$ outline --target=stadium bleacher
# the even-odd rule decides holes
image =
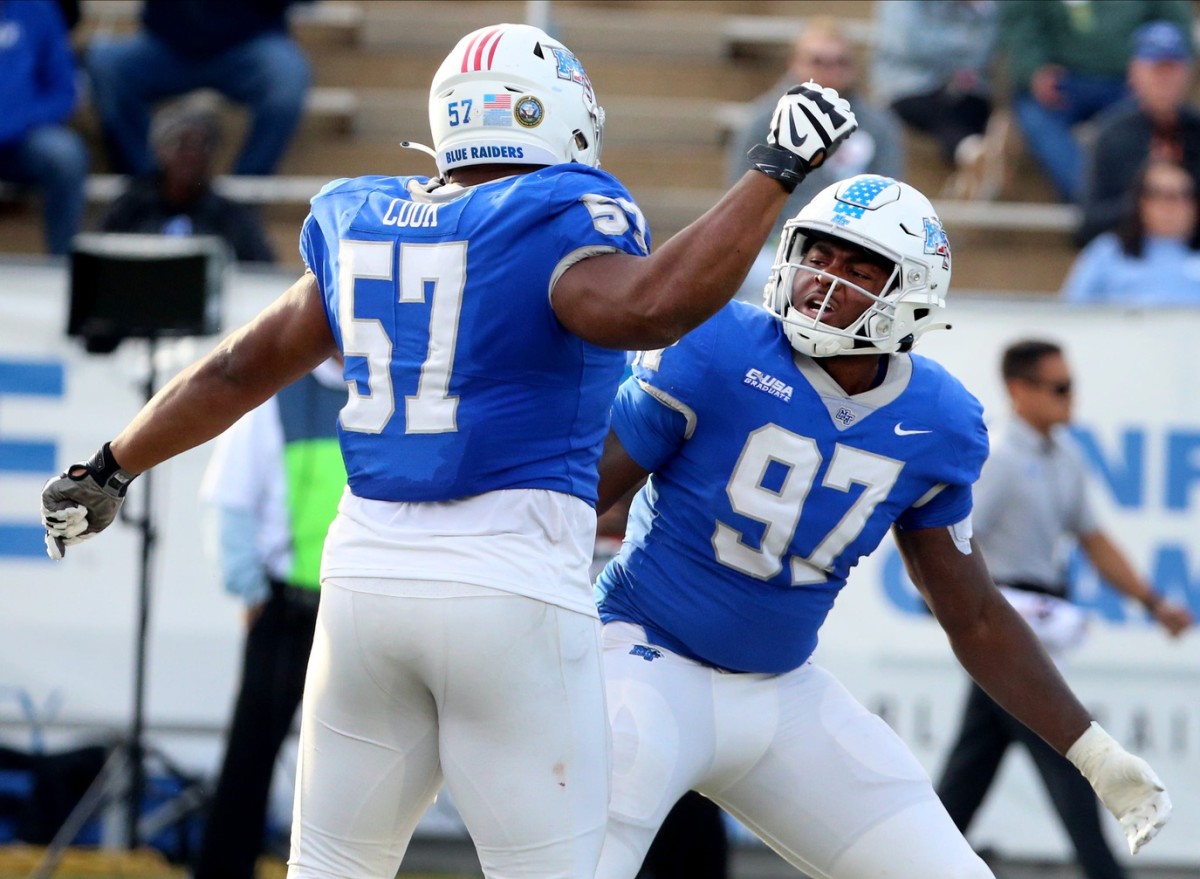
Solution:
[[[583,58],[608,113],[604,165],[630,186],[660,243],[715,202],[724,190],[724,145],[729,133],[743,119],[747,103],[772,85],[782,68],[790,40],[806,14],[828,13],[829,5],[816,2],[594,2],[560,0],[549,5],[560,36]],[[371,173],[431,173],[429,158],[397,146],[401,139],[425,140],[427,83],[447,49],[466,30],[497,20],[524,20],[527,5],[516,1],[419,3],[414,0],[320,0],[299,6],[294,27],[313,64],[314,80],[307,115],[276,177],[220,179],[219,188],[229,196],[258,205],[275,248],[285,264],[300,265],[294,242],[310,196],[328,179]],[[1015,165],[997,203],[936,200],[956,249],[955,289],[994,292],[1041,293],[1056,290],[1074,254],[1070,232],[1076,219],[1073,208],[1050,203],[1050,190],[1017,148],[1009,158]],[[13,187],[0,188],[0,252],[40,252],[40,232],[35,203]],[[92,147],[93,173],[88,184],[88,222],[94,223],[106,204],[120,192],[123,180],[107,172],[95,117],[85,102],[75,120]],[[136,28],[138,0],[84,0],[74,42],[82,46],[92,34]],[[946,176],[931,142],[909,134],[909,180],[933,196],[942,189]],[[851,0],[835,6],[853,39],[868,53],[871,39],[871,0]],[[229,104],[225,167],[242,137],[245,122],[239,109]]]

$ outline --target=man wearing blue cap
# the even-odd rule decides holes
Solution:
[[[1041,0],[1009,0],[999,5],[1001,19],[1000,36],[1013,89],[1012,106],[1027,147],[1054,188],[1060,201],[1077,204],[1081,197],[1084,157],[1075,126],[1096,119],[1101,113],[1128,97],[1126,70],[1133,49],[1132,34],[1143,25],[1160,20],[1171,21],[1186,32],[1192,26],[1192,4],[1186,0],[1072,0],[1068,2],[1045,2]]]
[[[1162,19],[1142,26],[1133,34],[1133,53],[1127,69],[1132,98],[1110,109],[1096,120],[1096,136],[1086,160],[1082,203],[1083,215],[1078,237],[1081,246],[1103,232],[1114,229],[1125,212],[1125,201],[1139,168],[1149,159],[1165,159],[1183,165],[1196,179],[1200,174],[1200,111],[1188,102],[1193,79],[1193,50],[1189,36],[1174,23]]]

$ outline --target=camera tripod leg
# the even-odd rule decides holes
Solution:
[[[87,822],[92,818],[108,803],[116,800],[122,796],[127,783],[129,754],[124,743],[114,747],[99,773],[51,840],[38,864],[29,875],[28,879],[48,879],[57,867],[67,849]]]

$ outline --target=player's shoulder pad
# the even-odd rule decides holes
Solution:
[[[352,178],[339,178],[331,181],[324,186],[309,201],[315,207],[319,201],[329,201],[341,198],[360,200],[372,191],[382,191],[398,195],[407,191],[406,186],[411,177],[399,177],[384,175],[368,175]]]
[[[568,162],[539,169],[525,176],[524,182],[532,186],[548,186],[563,197],[577,199],[579,195],[592,192],[632,199],[626,187],[613,175],[599,168],[595,168],[575,162]]]
[[[633,372],[638,379],[689,402],[697,389],[701,388],[714,367],[719,352],[726,350],[743,350],[747,344],[746,326],[758,323],[751,311],[760,311],[764,317],[770,317],[766,312],[741,302],[731,302],[703,323],[683,336],[679,341],[664,349],[640,353],[634,363]]]
[[[624,185],[608,172],[577,163],[563,163],[529,172],[510,188],[524,205],[535,206],[542,222],[562,221],[575,230],[571,237],[577,236],[581,222],[587,222],[595,231],[591,237],[610,242],[614,238],[627,240],[626,251],[641,255],[649,254],[652,244],[650,231],[644,214]]]
[[[972,467],[981,467],[988,454],[989,445],[982,404],[961,382],[940,363],[922,355],[912,354],[913,383],[927,399],[927,403],[938,416],[938,430],[964,462],[969,462]]]

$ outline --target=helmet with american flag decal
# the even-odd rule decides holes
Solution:
[[[479,29],[463,37],[439,67],[431,85],[429,109],[436,161],[440,173],[468,165],[495,164],[552,165],[571,161],[598,167],[605,111],[597,104],[592,85],[577,58],[564,45],[533,25],[500,24]]]

